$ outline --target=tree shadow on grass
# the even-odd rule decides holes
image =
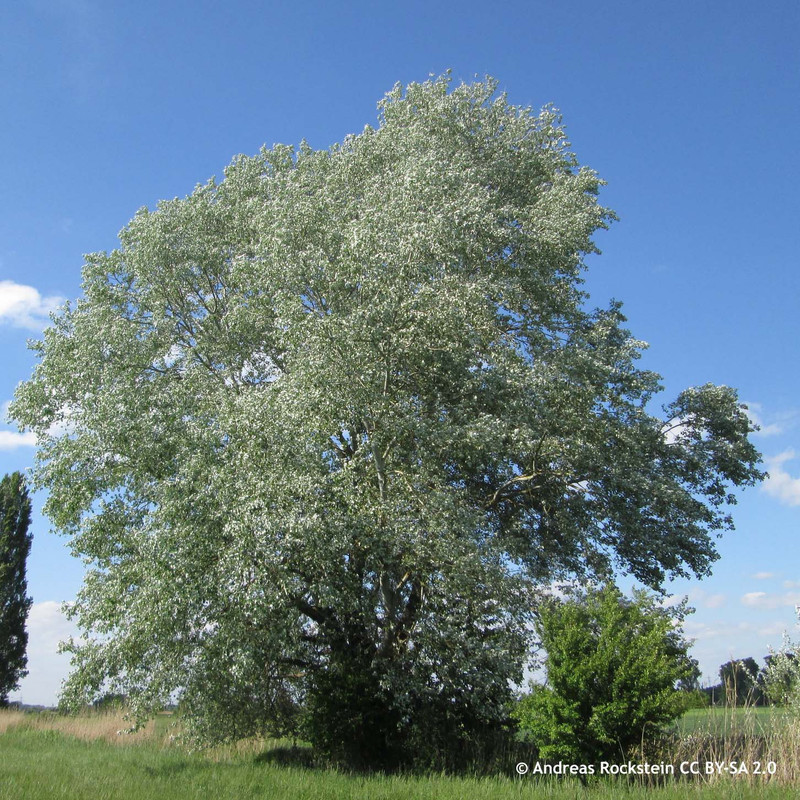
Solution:
[[[255,764],[265,764],[294,767],[305,769],[317,769],[324,768],[312,748],[295,746],[275,747],[258,754],[254,759]]]
[[[188,762],[179,761],[158,766],[144,766],[143,771],[151,778],[170,778],[178,775],[186,770],[190,766]]]

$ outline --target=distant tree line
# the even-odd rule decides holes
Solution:
[[[797,657],[790,651],[782,653],[778,656],[771,654],[764,657],[764,665],[760,667],[754,658],[733,659],[719,666],[719,683],[699,689],[710,704],[717,706],[751,706],[784,705],[794,690],[796,680],[794,670],[778,669],[779,661],[786,660],[793,663]]]

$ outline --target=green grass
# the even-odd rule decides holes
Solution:
[[[267,798],[271,800],[350,799],[391,800],[397,798],[459,800],[504,800],[512,798],[550,798],[554,800],[606,800],[641,797],[663,800],[683,798],[699,800],[748,800],[752,798],[796,798],[795,787],[737,781],[726,779],[713,784],[693,784],[670,777],[662,788],[649,788],[622,780],[594,784],[586,788],[577,783],[550,779],[545,781],[512,775],[481,778],[434,776],[367,776],[278,764],[268,752],[226,750],[211,754],[190,753],[165,743],[157,731],[137,743],[127,740],[88,739],[73,734],[44,729],[24,722],[9,726],[0,736],[0,800],[198,800]]]

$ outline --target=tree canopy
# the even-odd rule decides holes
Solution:
[[[120,235],[119,249],[86,257],[82,298],[59,313],[36,348],[40,360],[31,379],[19,388],[11,413],[40,438],[35,482],[50,492],[45,511],[90,567],[72,613],[93,638],[74,645],[76,664],[66,695],[76,701],[105,690],[125,693],[143,714],[178,692],[200,738],[240,736],[289,719],[300,703],[321,746],[344,759],[352,731],[360,751],[400,752],[425,719],[423,738],[457,738],[504,716],[509,683],[521,679],[535,586],[562,577],[604,576],[619,568],[656,587],[668,575],[705,574],[716,555],[712,536],[730,525],[731,489],[760,479],[748,421],[733,389],[709,385],[687,389],[658,413],[647,410],[660,376],[635,366],[643,344],[628,334],[619,304],[595,311],[581,287],[585,255],[596,250],[591,235],[614,218],[597,200],[602,181],[572,155],[558,113],[511,106],[492,80],[452,88],[448,76],[392,90],[379,105],[379,124],[326,150],[278,145],[232,162],[221,181],[202,184],[189,196],[140,210]]]

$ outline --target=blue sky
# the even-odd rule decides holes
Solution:
[[[642,362],[664,376],[666,403],[683,388],[709,381],[736,386],[763,426],[756,440],[772,477],[762,486],[744,493],[734,514],[738,529],[719,542],[720,558],[710,579],[675,583],[671,591],[689,596],[697,611],[685,625],[707,678],[729,657],[763,656],[794,623],[794,608],[800,601],[800,386],[797,351],[800,329],[797,240],[800,110],[800,5],[795,0],[646,3],[638,2],[382,3],[137,2],[87,0],[23,0],[0,8],[0,103],[5,112],[0,132],[3,184],[0,201],[0,403],[6,403],[34,366],[25,340],[38,334],[53,303],[80,295],[81,254],[115,247],[117,233],[140,207],[185,194],[223,169],[236,153],[254,154],[262,144],[308,142],[324,148],[376,121],[376,102],[397,82],[420,81],[451,68],[456,83],[490,73],[515,104],[560,107],[577,157],[608,181],[601,198],[621,219],[597,239],[604,254],[590,259],[587,285],[595,305],[621,299],[633,334],[651,344]],[[34,703],[52,703],[67,664],[54,645],[70,629],[58,609],[80,586],[82,567],[37,511],[28,577],[31,596],[29,675],[15,697]],[[34,448],[11,424],[0,424],[0,474],[32,465]]]

